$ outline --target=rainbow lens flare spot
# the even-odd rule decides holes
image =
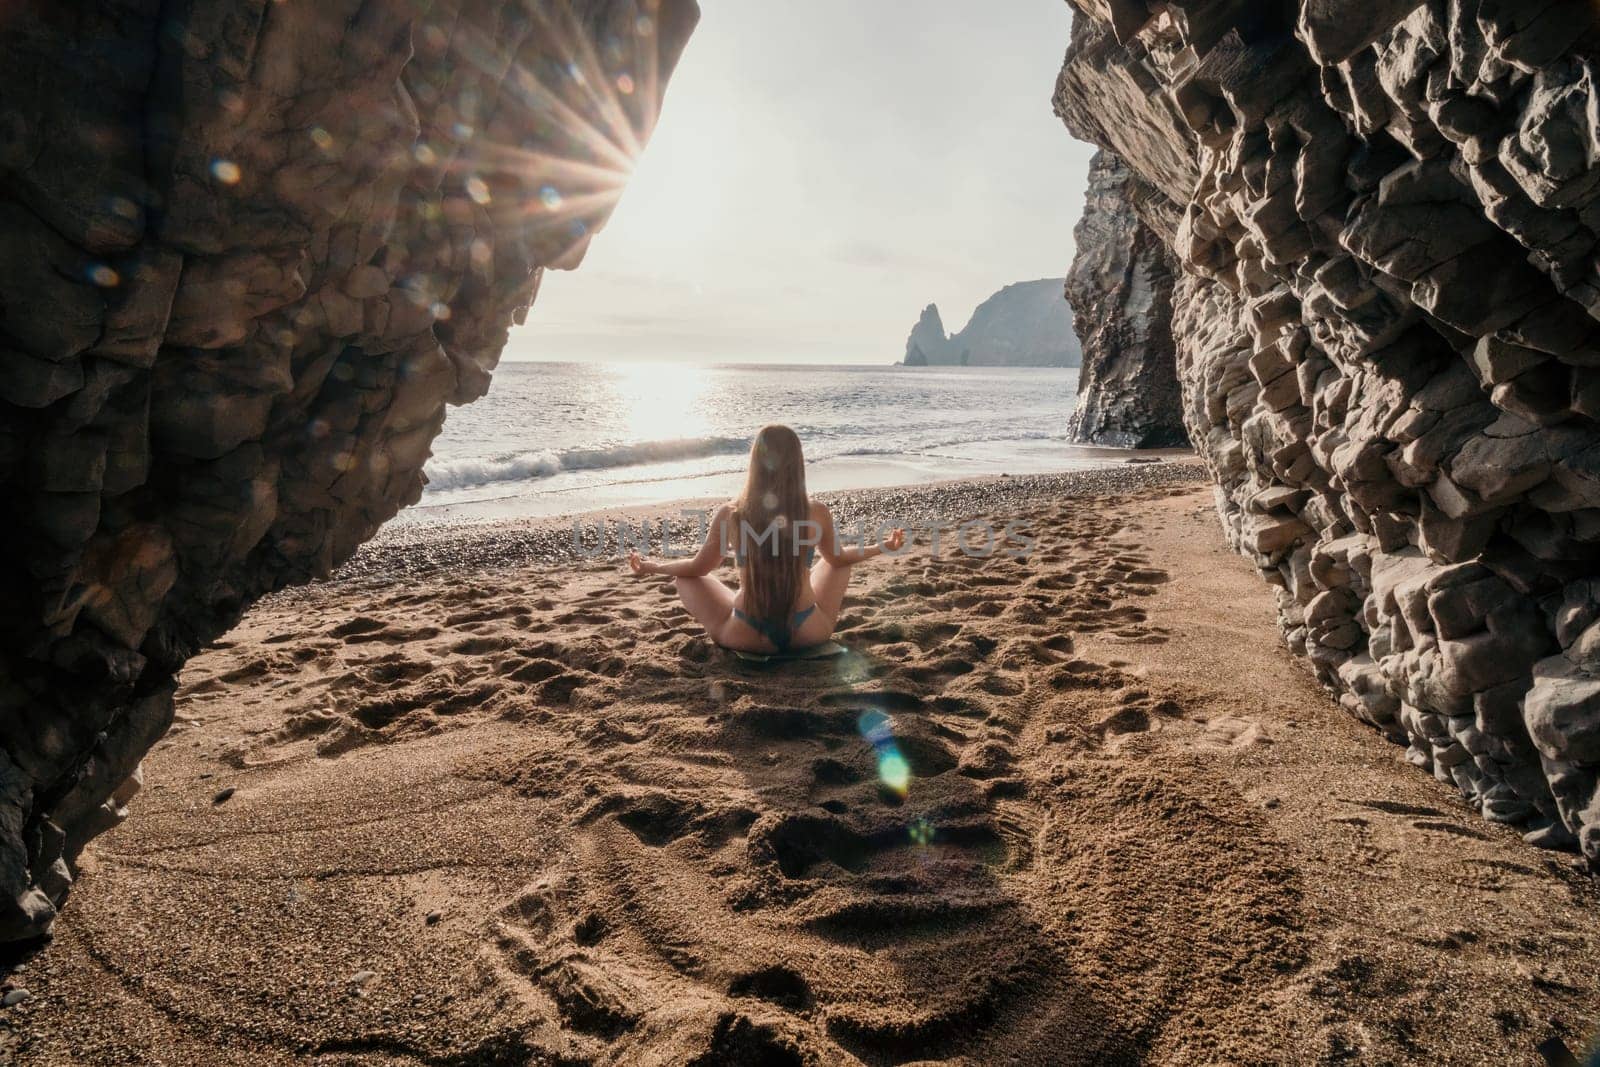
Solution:
[[[879,781],[886,787],[903,797],[908,793],[912,771],[908,762],[900,751],[894,737],[892,721],[884,712],[874,710],[863,713],[858,720],[858,728],[863,737],[873,746],[876,756]]]
[[[908,792],[911,774],[910,768],[904,757],[897,751],[886,754],[880,754],[878,765],[879,776],[882,782],[896,792],[903,795]]]
[[[936,835],[936,827],[925,818],[918,818],[909,825],[908,830],[909,838],[913,845],[920,847],[925,847],[931,845]]]

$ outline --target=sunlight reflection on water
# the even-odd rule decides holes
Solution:
[[[711,393],[712,379],[708,368],[689,365],[636,365],[612,365],[605,368],[618,419],[635,440],[654,441],[705,437],[712,434],[713,427],[705,409]]]

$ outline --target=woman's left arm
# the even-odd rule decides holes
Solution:
[[[813,508],[813,520],[819,527],[821,540],[818,548],[824,559],[834,566],[853,566],[886,553],[898,553],[906,543],[904,529],[894,528],[878,545],[861,545],[846,547],[842,545],[831,514],[831,510],[818,501]]]
[[[714,515],[708,529],[705,541],[694,557],[670,562],[659,562],[643,557],[635,550],[630,550],[627,561],[634,576],[659,575],[694,578],[709,576],[721,563],[724,554],[723,550],[726,521],[731,513],[731,506],[724,504]]]

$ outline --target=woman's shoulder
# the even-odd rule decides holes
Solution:
[[[820,501],[814,499],[809,502],[810,510],[810,516],[813,521],[824,522],[831,520],[832,516],[831,511],[826,504]]]

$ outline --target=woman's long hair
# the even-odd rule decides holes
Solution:
[[[782,425],[768,425],[758,433],[752,446],[749,470],[744,492],[735,505],[734,534],[741,583],[746,602],[747,615],[785,633],[804,577],[805,559],[799,540],[810,515],[801,442],[792,429]]]

